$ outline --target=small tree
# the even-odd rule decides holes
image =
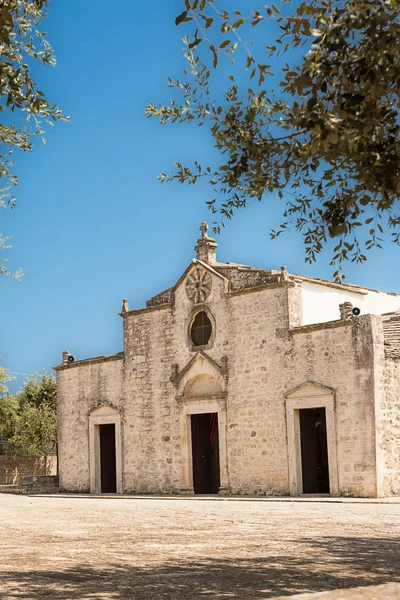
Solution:
[[[57,400],[55,378],[44,372],[41,378],[36,375],[25,383],[24,389],[13,398],[17,406],[17,417],[12,421],[13,431],[9,438],[10,450],[13,454],[29,456],[45,457],[45,473],[47,473],[48,455],[54,451],[57,438],[57,419],[56,412]]]
[[[15,397],[8,395],[8,391],[7,382],[14,378],[6,368],[0,366],[0,440],[7,440],[14,434],[16,422],[18,418],[18,403]]]

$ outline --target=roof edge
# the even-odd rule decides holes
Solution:
[[[56,365],[56,366],[52,367],[53,370],[58,371],[66,370],[80,366],[84,366],[92,364],[101,363],[124,359],[124,352],[122,352],[112,355],[106,355],[90,358],[84,359],[70,363]]]

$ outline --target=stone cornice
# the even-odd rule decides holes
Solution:
[[[295,287],[296,283],[289,281],[283,281],[277,282],[264,284],[257,286],[229,292],[227,294],[228,297],[232,297],[241,295],[246,294],[253,293],[276,288]]]
[[[215,394],[191,395],[186,395],[182,394],[180,395],[176,395],[175,397],[178,403],[183,403],[200,401],[204,401],[217,400],[226,401],[229,392],[225,391],[226,392],[222,392]]]
[[[127,311],[123,313],[117,313],[123,318],[124,318],[128,316],[135,315],[144,314],[154,312],[160,310],[166,310],[171,308],[173,306],[169,303],[167,304],[163,304],[159,306],[151,307],[147,307],[139,309],[135,309]]]
[[[321,323],[305,325],[297,327],[292,328],[288,331],[293,334],[304,333],[309,333],[315,331],[321,330],[332,329],[349,326],[353,324],[353,319],[346,320],[338,320]]]
[[[67,370],[73,368],[100,363],[111,362],[111,361],[122,360],[124,357],[124,352],[121,352],[114,355],[108,355],[91,358],[81,360],[70,363],[64,364],[60,364],[53,367],[52,366],[53,370],[58,371]]]

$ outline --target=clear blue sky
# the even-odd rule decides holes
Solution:
[[[135,2],[124,0],[71,3],[52,0],[46,27],[58,60],[57,67],[39,73],[41,88],[72,118],[68,125],[59,125],[47,132],[47,145],[36,144],[35,151],[18,159],[17,171],[20,179],[17,210],[2,214],[2,232],[13,235],[13,248],[7,253],[12,268],[22,267],[25,275],[21,283],[1,277],[0,346],[1,363],[13,372],[31,374],[59,363],[62,349],[70,350],[78,359],[122,351],[122,320],[118,315],[123,297],[127,297],[131,308],[141,308],[151,296],[174,283],[194,255],[193,250],[202,220],[213,221],[204,202],[210,199],[210,191],[205,187],[158,184],[157,175],[170,170],[173,160],[207,159],[214,152],[206,130],[186,127],[161,127],[155,119],[147,120],[144,112],[147,102],[168,101],[170,93],[164,84],[168,76],[180,76],[184,64],[181,51],[183,30],[174,27],[174,19],[184,1]],[[278,268],[285,263],[290,272],[328,278],[333,274],[325,253],[314,266],[305,265],[301,239],[293,233],[273,242],[269,240],[269,228],[280,223],[277,202],[271,208],[266,200],[239,213],[218,238],[218,260],[241,262],[265,268]],[[366,266],[348,265],[347,281],[400,292],[398,277],[399,249],[386,243],[385,250],[372,252]],[[25,377],[20,376],[10,389],[15,390],[22,385]],[[244,6],[249,3],[238,0],[237,5]]]

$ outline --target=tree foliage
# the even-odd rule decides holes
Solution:
[[[186,25],[185,56],[188,64],[182,80],[169,79],[169,86],[180,94],[183,101],[172,100],[168,105],[148,105],[146,111],[149,117],[158,117],[162,124],[192,122],[210,127],[216,148],[223,154],[224,162],[216,169],[208,165],[185,166],[177,161],[172,175],[161,174],[161,181],[175,180],[192,184],[205,177],[215,191],[208,205],[218,217],[213,230],[219,231],[225,220],[252,198],[260,200],[268,193],[276,193],[285,203],[283,224],[271,234],[275,238],[290,226],[303,233],[306,250],[306,261],[313,262],[330,237],[337,240],[331,264],[339,265],[336,276],[340,278],[340,266],[347,259],[364,262],[366,250],[380,245],[384,225],[391,227],[393,242],[400,243],[400,138],[399,86],[400,82],[400,0],[305,0],[292,6],[289,0],[246,14],[221,8],[219,0],[184,0],[183,11],[176,17],[176,25]],[[250,27],[265,27],[265,44],[253,46],[244,41]],[[285,59],[280,73],[274,74],[268,61],[272,56],[277,64]],[[221,81],[216,72],[227,76],[227,84],[221,96],[217,91]],[[241,49],[245,55],[245,61],[239,53]]]
[[[0,366],[0,394],[6,393],[8,390],[6,383],[9,381],[13,378],[12,377],[8,369],[5,368]]]
[[[46,456],[54,450],[57,436],[57,426],[56,409],[57,405],[56,384],[54,377],[44,372],[41,378],[36,375],[25,383],[24,388],[14,396],[6,396],[0,399],[0,433],[8,439],[9,445],[9,453],[28,456]]]
[[[13,378],[8,369],[0,366],[0,438],[8,439],[13,435],[17,418],[18,404],[15,398],[8,395],[8,390],[7,383],[13,379]]]
[[[18,269],[15,273],[10,272],[8,265],[8,259],[0,257],[0,275],[5,275],[20,280],[23,274],[22,270]],[[9,242],[10,237],[4,237],[0,231],[0,251],[7,250],[10,246]]]
[[[18,403],[17,399],[13,396],[7,395],[0,397],[0,437],[4,439],[9,440],[14,434],[18,417]]]
[[[46,33],[41,30],[43,20],[47,17],[45,10],[48,5],[48,0],[2,0],[0,8],[0,111],[1,115],[0,132],[0,208],[10,206],[15,209],[15,199],[9,190],[18,185],[18,178],[13,171],[15,150],[32,151],[34,138],[39,136],[44,144],[44,125],[67,120],[58,107],[47,100],[32,76],[32,71],[37,63],[46,66],[54,66],[56,62],[52,49],[46,38]],[[0,274],[11,275],[5,264],[5,259],[0,259]],[[7,247],[0,233],[0,249]],[[13,275],[20,277],[21,271]]]

